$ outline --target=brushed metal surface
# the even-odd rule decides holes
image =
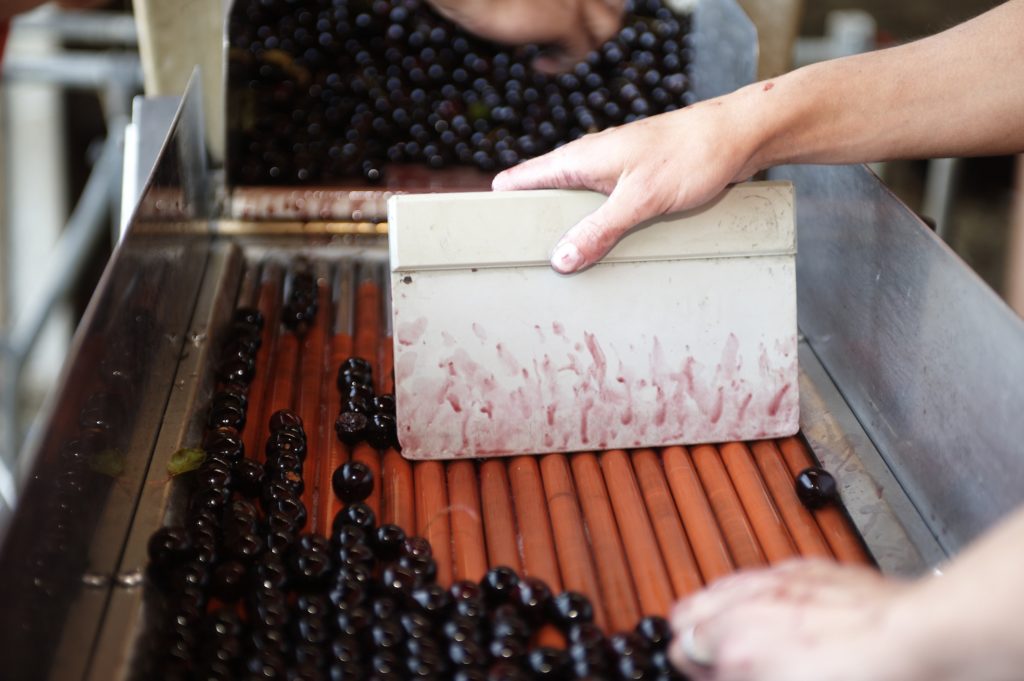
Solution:
[[[172,456],[179,448],[199,442],[202,432],[203,401],[213,392],[213,374],[209,371],[216,349],[217,330],[227,327],[242,275],[242,252],[229,242],[215,245],[199,291],[195,312],[188,326],[187,340],[177,364],[173,389],[166,403],[162,421],[154,425],[150,435],[156,434],[156,443],[143,487],[136,506],[128,516],[131,523],[122,557],[116,569],[117,585],[101,629],[87,678],[96,680],[128,678],[131,670],[131,655],[136,649],[136,638],[144,634],[145,625],[142,581],[135,578],[144,572],[148,560],[147,542],[154,531],[173,519],[169,515],[181,511],[184,504],[173,502],[179,496],[184,503],[184,491],[179,482],[168,474],[167,467]]]
[[[820,462],[837,480],[844,507],[882,571],[888,574],[908,577],[922,574],[947,558],[936,539],[889,469],[807,343],[802,341],[799,348],[800,372],[801,432]]]
[[[697,102],[725,94],[756,80],[759,51],[756,27],[735,0],[700,0],[693,14],[693,29],[692,36],[694,53],[689,72],[692,94]]]
[[[797,187],[799,323],[803,333],[871,439],[947,553],[955,553],[1024,500],[1024,418],[1024,322],[864,166],[788,166],[771,171],[773,179],[790,179]]]
[[[112,256],[75,335],[62,374],[44,415],[46,425],[27,446],[22,462],[22,500],[4,533],[0,556],[0,600],[3,604],[0,644],[4,680],[46,678],[52,671],[60,678],[79,678],[89,659],[114,578],[132,513],[148,468],[157,426],[163,417],[184,337],[206,261],[203,190],[193,141],[198,122],[190,117],[194,92],[186,92],[175,130],[170,134],[129,231]],[[181,226],[176,236],[147,234],[143,221],[165,220]]]

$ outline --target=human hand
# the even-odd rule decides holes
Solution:
[[[752,158],[759,144],[755,126],[743,118],[743,102],[730,95],[583,137],[545,155],[527,161],[496,176],[491,187],[497,191],[548,188],[589,189],[610,195],[601,207],[568,230],[555,247],[551,260],[552,268],[567,275],[598,262],[633,226],[653,217],[698,206],[720,193],[729,183],[746,179],[759,169]]]
[[[678,604],[671,617],[674,635],[669,657],[680,670],[694,681],[891,681],[916,678],[909,666],[915,663],[900,647],[893,614],[910,584],[886,578],[869,568],[836,565],[823,561],[793,561],[768,570],[744,573],[715,582],[710,588]],[[712,663],[706,666],[691,658],[695,649]],[[690,651],[683,640],[690,635]]]
[[[480,37],[508,44],[538,43],[556,48],[558,52],[538,57],[534,67],[546,72],[564,71],[582,59],[591,51],[612,37],[619,29],[624,8],[625,0],[490,0],[427,0],[439,13]]]

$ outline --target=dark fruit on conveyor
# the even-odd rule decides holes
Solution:
[[[371,418],[366,431],[366,439],[369,444],[375,448],[383,450],[389,447],[397,447],[397,424],[394,416],[382,413],[376,413]]]
[[[376,524],[376,518],[372,509],[368,506],[360,501],[348,504],[338,512],[335,522],[343,524],[352,525],[361,529],[367,533],[371,533]]]
[[[798,497],[805,506],[811,509],[817,509],[838,501],[838,489],[834,477],[827,471],[819,467],[810,467],[800,472],[796,479],[796,489]]]
[[[337,468],[332,476],[332,487],[338,498],[346,503],[360,502],[366,499],[372,491],[374,483],[373,474],[365,464],[359,461],[348,461]]]
[[[271,434],[266,443],[265,452],[266,456],[271,458],[290,453],[298,456],[301,460],[305,459],[307,449],[304,434],[300,432],[295,432],[286,430],[282,430]]]
[[[364,359],[356,357],[350,357],[339,368],[337,379],[338,390],[347,395],[353,385],[367,386],[372,388],[373,383],[372,376],[372,369],[369,363]]]
[[[489,570],[485,575],[481,583],[485,599],[493,607],[510,601],[518,586],[519,578],[516,572],[510,568],[503,566],[498,566]]]
[[[281,314],[282,323],[289,329],[302,335],[313,324],[318,307],[316,279],[312,273],[312,267],[308,260],[301,258],[292,263],[294,270],[289,279],[289,293]]]
[[[384,178],[387,163],[412,163],[434,168],[466,164],[489,172],[540,154],[591,131],[620,124],[686,105],[688,49],[685,45],[688,19],[677,17],[658,0],[629,3],[621,31],[567,73],[548,77],[530,66],[540,47],[509,48],[482,41],[438,16],[424,3],[358,2],[354,0],[318,4],[265,0],[237,2],[229,23],[229,114],[231,122],[229,181],[234,184],[312,184],[352,177],[376,184]]]
[[[234,404],[220,403],[222,404],[212,406],[208,418],[208,426],[211,428],[226,427],[241,431],[245,424],[246,414],[244,408]]]
[[[375,483],[370,467],[360,461],[347,461],[334,472],[330,484],[344,505],[333,518],[329,537],[302,531],[311,515],[302,498],[307,445],[302,419],[291,410],[279,410],[269,417],[264,463],[245,457],[239,429],[246,412],[246,386],[234,385],[214,396],[208,413],[226,411],[240,418],[211,418],[202,442],[207,458],[184,479],[191,492],[182,526],[161,528],[148,541],[150,584],[162,591],[163,615],[158,663],[161,677],[219,679],[246,678],[331,679],[366,678],[528,679],[613,678],[678,678],[667,665],[668,624],[660,618],[645,618],[633,632],[607,638],[592,624],[593,608],[585,596],[569,591],[554,596],[544,581],[500,567],[489,570],[480,582],[456,581],[447,589],[437,582],[438,568],[430,542],[393,524],[380,524],[367,502]],[[374,395],[368,362],[354,357],[341,365],[344,393],[366,405],[367,414],[347,412],[362,419],[367,441],[380,448],[394,445],[393,397]],[[554,623],[568,640],[566,650],[537,646],[537,631]],[[74,463],[78,454],[70,450],[65,456]]]
[[[566,652],[558,649],[547,647],[540,647],[530,651],[527,660],[527,668],[535,679],[563,679],[568,677],[570,668],[570,661]]]
[[[239,460],[244,454],[244,445],[235,428],[217,428],[208,432],[202,443],[203,450],[211,457],[221,457],[231,461]]]
[[[303,432],[303,423],[301,417],[290,409],[282,409],[275,412],[270,416],[269,426],[272,433],[283,431]]]
[[[531,622],[539,622],[544,620],[550,611],[552,598],[551,590],[546,583],[535,577],[526,577],[520,579],[513,597],[513,601],[520,610],[524,618]]]
[[[264,318],[262,314],[258,309],[241,307],[235,310],[233,317],[233,321],[250,325],[258,331],[262,331],[264,324]]]
[[[335,422],[335,431],[340,441],[348,445],[354,445],[361,441],[365,438],[369,423],[369,420],[365,414],[354,411],[345,411],[340,414]]]
[[[247,384],[252,380],[253,374],[253,366],[251,361],[232,359],[221,364],[218,375],[221,381],[225,383],[236,383]]]
[[[406,535],[402,528],[394,524],[389,524],[380,525],[376,530],[373,536],[373,547],[378,559],[382,561],[389,561],[398,559],[402,554],[404,550]]]
[[[671,627],[669,623],[664,618],[656,616],[646,616],[637,625],[634,632],[645,641],[650,649],[654,650],[666,648],[672,636]]]
[[[395,399],[393,394],[385,394],[383,395],[378,395],[373,398],[372,407],[375,413],[386,414],[394,416],[396,412],[396,408]]]
[[[158,569],[168,569],[178,564],[188,558],[192,547],[188,533],[182,527],[165,527],[156,531],[149,540],[147,547],[151,565]]]
[[[348,358],[342,363],[341,368],[344,371],[357,371],[370,373],[372,370],[372,364],[366,359],[361,357],[353,356]]]
[[[571,591],[564,591],[554,598],[553,605],[556,623],[564,629],[592,621],[593,617],[593,607],[589,599],[582,594]]]

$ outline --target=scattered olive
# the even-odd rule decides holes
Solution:
[[[796,489],[798,497],[805,506],[811,509],[817,509],[834,502],[838,499],[838,489],[834,477],[827,471],[819,467],[810,467],[800,472],[796,479]]]

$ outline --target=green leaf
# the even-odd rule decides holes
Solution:
[[[199,468],[206,458],[206,454],[202,449],[194,448],[181,448],[172,455],[167,465],[167,471],[172,476],[183,474]]]
[[[124,453],[114,448],[107,448],[96,453],[90,458],[89,463],[90,468],[95,472],[115,478],[120,476],[124,471],[126,458]]]

